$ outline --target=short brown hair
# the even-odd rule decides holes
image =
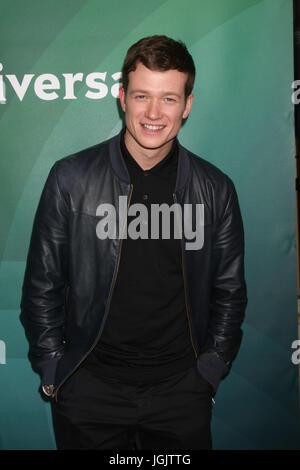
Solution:
[[[185,86],[185,99],[189,96],[193,88],[195,77],[195,67],[193,59],[187,49],[186,45],[181,41],[177,41],[164,35],[156,35],[148,37],[142,38],[128,49],[122,68],[122,85],[126,94],[129,81],[129,73],[135,70],[138,63],[140,62],[146,67],[151,70],[165,71],[173,69],[186,73],[188,77]]]

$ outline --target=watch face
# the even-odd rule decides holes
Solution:
[[[43,392],[48,396],[51,396],[53,394],[54,386],[52,385],[43,385],[42,388]]]

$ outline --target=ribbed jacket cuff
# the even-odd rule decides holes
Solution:
[[[201,374],[212,386],[215,394],[218,388],[219,384],[222,379],[228,372],[229,368],[223,360],[217,353],[213,352],[208,352],[200,355],[197,360],[197,367]]]
[[[39,365],[41,380],[41,384],[44,385],[51,385],[55,383],[55,375],[58,361],[60,360],[60,357],[57,357],[44,362]]]

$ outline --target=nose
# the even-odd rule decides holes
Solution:
[[[150,99],[152,100],[149,100],[148,105],[146,109],[146,117],[152,120],[160,119],[161,115],[161,113],[160,106],[158,101],[154,99]]]

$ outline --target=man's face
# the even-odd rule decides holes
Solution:
[[[129,72],[129,81],[126,96],[123,87],[120,87],[120,103],[122,108],[125,113],[126,123],[126,128],[125,141],[130,152],[135,158],[139,153],[164,157],[171,148],[173,140],[178,134],[183,118],[187,118],[192,106],[193,95],[192,94],[185,100],[185,85],[187,78],[187,74],[176,70],[160,71],[151,71],[139,62],[135,71]]]

